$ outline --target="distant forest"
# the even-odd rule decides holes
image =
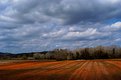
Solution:
[[[0,53],[0,57],[1,61],[3,59],[18,59],[31,60],[29,59],[34,60],[59,60],[57,61],[62,60],[79,60],[86,59],[84,60],[93,59],[114,59],[121,58],[121,47],[115,46],[96,46],[98,47],[94,47],[82,48],[73,50],[63,49],[55,49],[51,51],[38,52],[26,53],[17,54],[5,53]]]

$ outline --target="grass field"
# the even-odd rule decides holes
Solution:
[[[0,80],[121,80],[121,61],[119,60],[77,60],[73,61],[0,61]]]

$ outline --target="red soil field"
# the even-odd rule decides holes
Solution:
[[[0,80],[121,80],[121,61],[119,60],[73,60],[71,61],[17,61],[19,62],[15,61],[15,62],[10,61],[7,63],[1,62],[0,65]]]

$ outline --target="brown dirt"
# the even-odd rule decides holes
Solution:
[[[47,61],[43,62],[39,61],[25,61],[15,62],[3,64],[0,65],[0,80],[121,80],[121,61],[119,60],[77,60],[73,61],[74,60],[70,61]]]

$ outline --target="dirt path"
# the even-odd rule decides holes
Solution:
[[[71,76],[69,80],[120,80],[121,78],[121,69],[115,65],[105,61],[86,61],[84,65],[83,63],[82,67],[81,65],[79,69],[75,70],[75,71]]]
[[[4,64],[0,65],[0,80],[121,80],[121,61],[105,60],[80,60],[76,61],[76,60],[74,61],[62,61],[44,62],[40,62],[36,61],[28,62],[11,63],[7,65],[8,64],[2,65]]]

